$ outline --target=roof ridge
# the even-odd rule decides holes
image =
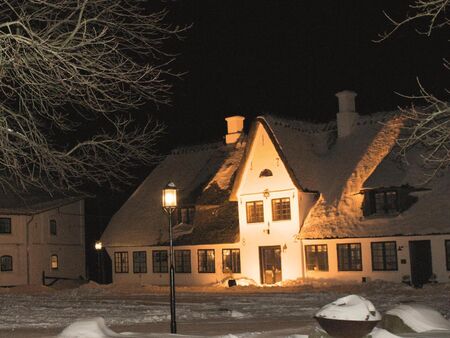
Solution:
[[[172,155],[177,155],[196,152],[205,151],[216,149],[217,149],[224,145],[224,143],[222,142],[217,142],[213,143],[210,143],[200,144],[188,146],[180,146],[174,149],[169,153]]]

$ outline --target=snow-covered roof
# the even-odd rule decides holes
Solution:
[[[53,194],[53,196],[43,191],[36,191],[25,193],[18,195],[17,193],[1,191],[0,196],[0,215],[28,215],[40,213],[52,209],[56,208],[85,199],[85,196],[80,195],[78,196],[68,195],[60,193]]]
[[[178,194],[178,203],[179,207],[188,206],[196,206],[193,228],[186,226],[179,226],[174,228],[175,244],[189,243],[191,244],[233,242],[238,239],[237,210],[237,204],[228,201],[234,173],[240,162],[245,146],[245,140],[241,139],[237,144],[225,145],[220,143],[177,149],[170,154],[154,169],[120,209],[112,218],[101,238],[106,246],[133,246],[166,244],[168,240],[168,219],[161,206],[161,191],[169,181],[173,181],[179,189]]]
[[[270,116],[260,117],[259,121],[271,132],[283,159],[292,172],[300,188],[309,191],[316,191],[320,193],[320,198],[310,211],[300,231],[300,238],[325,238],[368,237],[403,235],[418,235],[450,233],[450,203],[448,199],[448,193],[450,186],[450,176],[446,175],[436,178],[424,186],[425,177],[423,171],[414,159],[419,153],[412,153],[409,165],[401,165],[393,155],[398,137],[403,125],[403,119],[393,111],[366,116],[360,116],[350,136],[341,138],[328,137],[336,131],[325,125],[318,125],[313,128],[303,123]],[[364,217],[362,210],[363,196],[360,191],[368,188],[397,187],[408,185],[424,189],[411,194],[419,197],[417,202],[404,212],[392,216],[374,217]],[[318,152],[317,143],[322,138],[335,139],[335,143],[327,151],[323,151],[323,146]]]

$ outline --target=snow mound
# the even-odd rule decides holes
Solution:
[[[120,337],[121,335],[116,333],[107,327],[103,318],[99,317],[93,319],[78,321],[70,325],[59,334],[57,338],[99,338]]]
[[[389,332],[386,330],[379,328],[375,327],[369,335],[372,338],[400,338],[400,336],[398,336]]]
[[[257,283],[252,279],[247,278],[243,277],[244,278],[236,278],[238,279],[232,278],[227,278],[223,280],[223,282],[219,283],[222,285],[220,286],[230,287],[230,283],[229,282],[230,280],[234,280],[236,284],[234,285],[239,286],[245,286],[243,287],[250,286],[257,286]]]
[[[350,295],[338,299],[335,301],[322,307],[315,315],[315,317],[339,320],[356,321],[377,321],[381,320],[381,316],[372,303],[363,297],[356,295]]]
[[[443,317],[440,313],[433,309],[427,306],[420,304],[402,304],[386,312],[386,315],[396,316],[402,320],[405,325],[415,332],[419,333],[429,331],[436,330],[450,330],[450,322]]]

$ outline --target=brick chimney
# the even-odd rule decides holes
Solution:
[[[245,117],[241,116],[232,116],[225,118],[225,119],[227,123],[227,133],[225,137],[226,144],[231,144],[236,143],[239,138],[243,132],[243,129]]]
[[[358,113],[355,110],[355,98],[357,95],[354,91],[345,90],[335,94],[338,99],[339,108],[339,112],[337,114],[337,129],[339,138],[349,136],[352,132],[355,125],[359,117]]]

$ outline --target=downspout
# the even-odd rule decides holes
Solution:
[[[34,218],[34,214],[32,214],[30,219],[26,222],[26,260],[27,280],[27,285],[30,285],[30,256],[29,233],[29,226],[33,220]]]

